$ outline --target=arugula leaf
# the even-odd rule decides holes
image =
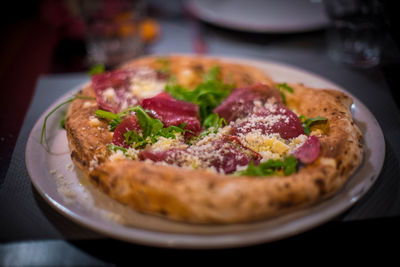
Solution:
[[[148,144],[148,140],[133,130],[132,130],[125,133],[124,132],[125,141],[126,143],[131,145],[135,148],[142,147],[146,146]]]
[[[297,163],[297,159],[293,156],[292,155],[288,157],[283,161],[283,165],[284,175],[289,175],[296,172]]]
[[[127,153],[127,149],[126,149],[123,147],[118,146],[113,144],[108,144],[107,147],[110,151],[114,151],[115,152],[119,150],[123,152],[124,154]]]
[[[110,128],[111,132],[112,130],[113,132],[118,125],[120,123],[123,121],[124,117],[129,116],[131,111],[133,111],[134,107],[130,107],[116,114],[108,111],[98,109],[95,113],[96,116],[103,119],[109,120],[109,124]]]
[[[286,104],[286,98],[285,91],[289,92],[290,93],[294,93],[294,89],[288,85],[286,84],[288,83],[279,83],[281,84],[276,84],[276,87],[280,92],[282,99],[283,103]]]
[[[221,76],[220,67],[218,66],[216,66],[212,68],[204,75],[203,80],[204,83],[211,82],[220,81],[220,74]]]
[[[314,118],[308,118],[303,115],[300,115],[299,118],[302,124],[304,131],[306,135],[309,135],[311,131],[310,129],[311,125],[317,123],[322,122],[326,122],[327,120],[328,119],[320,116],[318,116]]]
[[[122,151],[123,155],[126,157],[128,157],[132,159],[136,159],[136,155],[134,155],[130,154],[128,150],[126,148],[122,147],[112,144],[108,144],[107,147],[110,151],[116,152],[118,151]]]
[[[93,97],[86,96],[75,94],[74,96],[65,101],[58,105],[45,116],[44,122],[42,128],[40,142],[40,144],[43,144],[43,141],[47,139],[46,133],[46,129],[48,118],[53,114],[59,109],[63,106],[74,101],[74,100],[79,99],[95,100],[95,98]],[[65,119],[64,122],[65,124]]]
[[[253,162],[250,162],[247,168],[241,171],[235,173],[239,175],[256,176],[270,176],[282,171],[284,175],[289,175],[296,172],[297,160],[293,155],[289,155],[291,156],[286,157],[283,161],[278,159],[277,160],[271,159],[256,166],[255,166]]]
[[[197,86],[194,90],[190,90],[176,83],[176,79],[172,76],[167,85],[165,91],[172,95],[176,99],[191,102],[199,106],[199,110],[200,116],[203,121],[211,114],[213,113],[214,108],[218,106],[230,93],[235,86],[232,84],[226,84],[222,82],[221,77],[220,79],[221,74],[219,66],[211,68],[203,77],[203,82]]]
[[[145,137],[153,135],[160,131],[163,127],[163,123],[160,120],[151,118],[141,106],[138,106],[133,109],[137,118],[142,129],[142,135]]]
[[[160,72],[166,74],[170,74],[170,63],[171,63],[169,58],[165,57],[158,57],[156,61],[160,66],[161,67],[157,70]]]
[[[63,111],[62,114],[62,118],[60,122],[59,126],[61,129],[65,129],[65,124],[67,112],[65,111]]]
[[[140,134],[133,130],[124,133],[125,141],[126,143],[131,144],[135,148],[145,147],[148,144],[153,144],[158,141],[159,137],[171,138],[175,138],[175,134],[185,132],[184,128],[188,124],[184,123],[178,126],[171,126],[164,128],[164,124],[158,119],[155,119],[149,116],[145,110],[141,106],[137,106],[131,109],[134,111],[137,118],[142,129],[142,131]]]
[[[207,118],[204,119],[203,124],[203,125],[206,129],[212,127],[216,130],[221,127],[226,126],[227,124],[226,120],[224,118],[220,118],[218,114],[216,113],[212,113],[214,114],[210,114]]]
[[[89,75],[91,76],[105,72],[105,65],[101,63],[97,64],[91,67],[89,71],[88,72]]]

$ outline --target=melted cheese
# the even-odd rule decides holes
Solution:
[[[138,98],[149,98],[154,96],[164,91],[166,85],[166,81],[157,79],[157,75],[152,69],[143,68],[133,75],[131,79],[130,92]]]
[[[116,96],[116,94],[114,88],[110,88],[112,87],[108,88],[103,92],[103,99],[106,101],[114,101]]]

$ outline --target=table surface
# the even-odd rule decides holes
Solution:
[[[400,113],[381,67],[365,70],[355,69],[333,61],[329,58],[326,47],[325,31],[286,35],[254,34],[228,30],[195,21],[185,16],[176,8],[171,8],[158,18],[162,31],[162,38],[148,48],[147,54],[186,53],[194,53],[193,42],[198,42],[199,35],[208,55],[242,57],[253,59],[277,61],[312,72],[332,81],[350,92],[365,104],[377,119],[384,133],[386,148],[385,162],[379,178],[372,188],[353,207],[330,222],[298,235],[274,242],[241,248],[212,251],[184,251],[189,255],[201,259],[203,255],[239,257],[245,254],[260,257],[267,251],[271,253],[302,247],[305,242],[315,250],[321,249],[319,243],[327,247],[346,238],[343,248],[368,247],[378,240],[383,246],[400,237],[395,231],[400,220]],[[9,165],[3,168],[0,180],[0,210],[2,214],[0,222],[0,240],[4,243],[0,248],[0,265],[60,264],[75,265],[113,265],[129,260],[131,251],[138,257],[144,259],[148,254],[160,255],[171,259],[183,251],[148,247],[111,239],[76,224],[61,215],[50,207],[32,187],[25,165],[25,148],[28,136],[34,124],[47,107],[67,91],[89,79],[85,73],[44,75],[38,80],[33,99],[27,113],[11,158]]]

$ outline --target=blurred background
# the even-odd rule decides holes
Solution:
[[[39,113],[47,108],[39,98],[32,102],[35,91],[46,92],[54,91],[51,101],[69,89],[71,84],[89,79],[88,71],[94,67],[114,68],[126,60],[150,54],[187,53],[217,56],[229,56],[281,62],[317,74],[338,84],[356,96],[372,111],[384,131],[386,143],[386,158],[380,181],[375,190],[375,198],[368,198],[350,213],[344,214],[343,220],[374,218],[398,215],[400,201],[398,191],[399,162],[398,135],[399,128],[400,34],[396,1],[383,0],[169,0],[26,0],[22,1],[3,1],[0,11],[0,79],[1,83],[0,112],[0,190],[12,159],[22,163],[19,174],[8,179],[8,184],[32,188],[23,167],[26,136],[17,140],[20,130],[34,124]],[[8,196],[13,204],[29,209],[29,214],[19,220],[21,211],[8,214],[3,221],[7,227],[19,230],[12,232],[3,231],[3,236],[9,236],[9,240],[42,238],[88,238],[87,232],[67,221],[46,205],[40,210],[34,205],[44,203],[38,195],[35,202],[30,189],[26,194],[14,193],[21,197],[19,203],[12,192],[2,192],[3,201]],[[371,233],[370,228],[383,229],[367,223],[361,227],[357,224],[343,232],[341,224],[335,233],[328,227],[332,239],[346,238],[352,234],[362,243]],[[105,257],[108,261],[109,242],[99,243],[105,254],[90,242],[78,243],[73,245],[99,258]],[[297,247],[309,238],[318,246],[325,237],[319,233],[320,229],[311,234],[300,237],[293,247]],[[390,223],[385,236],[376,230],[375,237],[380,240],[385,237],[392,236],[391,229],[398,229],[398,220]],[[59,259],[64,260],[64,250],[59,247]],[[56,219],[50,225],[43,215]],[[129,252],[124,257],[130,257],[131,247],[125,247]],[[264,253],[264,248],[260,246],[259,253]],[[353,243],[346,244],[351,251]]]
[[[397,84],[396,76],[399,72],[399,38],[394,1],[381,0],[353,1],[328,0],[324,2],[319,0],[301,1],[264,1],[260,0],[240,1],[229,0],[213,1],[202,0],[194,1],[175,0],[171,1],[153,0],[102,0],[27,0],[23,1],[8,1],[0,10],[0,78],[2,87],[0,108],[2,159],[10,154],[32,97],[38,77],[45,74],[87,72],[90,68],[99,63],[104,64],[108,68],[113,68],[125,60],[146,54],[180,52],[186,53],[235,55],[256,57],[265,52],[266,59],[279,59],[268,53],[270,47],[275,45],[284,47],[289,44],[293,47],[299,46],[298,54],[302,54],[302,50],[315,49],[310,42],[318,43],[317,48],[326,51],[332,60],[364,69],[373,68],[380,68],[388,83]],[[362,30],[355,33],[346,26],[346,19],[362,28],[367,28],[366,33]],[[358,50],[357,56],[362,58],[354,58],[351,53]],[[398,103],[397,91],[392,91],[394,97]],[[365,21],[373,24],[365,26]],[[363,40],[358,42],[357,37]]]
[[[290,46],[297,49],[297,56],[310,49],[319,49],[327,52],[332,60],[363,69],[380,68],[388,83],[397,84],[396,77],[399,72],[399,36],[394,5],[394,1],[379,0],[356,1],[326,0],[325,2],[317,0],[304,1],[300,0],[269,1],[255,0],[242,1],[228,0],[215,1],[203,0],[175,0],[171,1],[153,0],[27,0],[23,1],[7,1],[0,11],[0,78],[2,86],[1,99],[0,128],[1,159],[7,158],[11,152],[32,97],[39,76],[45,74],[87,72],[90,68],[99,63],[104,64],[109,70],[125,60],[146,54],[181,52],[185,53],[238,55],[259,58],[259,54],[264,54],[266,59],[282,60],[273,54],[269,54],[270,48],[276,46]],[[355,31],[348,29],[355,25],[362,28]],[[392,93],[398,102],[397,91]],[[352,25],[348,26],[346,21],[350,21]],[[357,49],[356,56],[351,54]]]

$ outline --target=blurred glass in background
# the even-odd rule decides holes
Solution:
[[[97,64],[101,63],[111,67],[133,58],[141,54],[144,46],[144,41],[141,37],[140,32],[140,24],[144,21],[146,8],[144,0],[82,0],[80,3],[80,10],[86,26],[85,37],[89,65]]]
[[[383,44],[385,36],[384,21],[384,7],[380,0],[324,0],[326,11],[331,21],[331,26],[328,31],[328,44],[329,54],[334,60],[346,63],[356,67],[367,68],[376,66],[380,63]]]

